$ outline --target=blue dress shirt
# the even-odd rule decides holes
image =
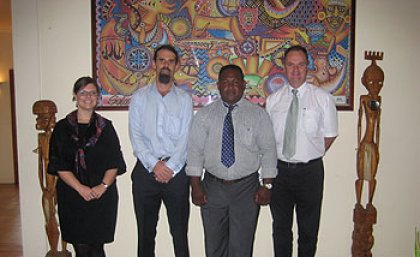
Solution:
[[[129,108],[129,129],[130,139],[135,156],[141,161],[145,168],[152,172],[160,157],[170,157],[166,164],[176,174],[182,169],[186,162],[187,152],[187,142],[193,113],[191,96],[185,91],[173,85],[170,91],[164,97],[159,93],[154,82],[151,85],[138,89],[132,96]]]

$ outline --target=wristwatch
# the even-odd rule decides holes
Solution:
[[[101,183],[105,188],[106,189],[110,186],[104,182]]]
[[[272,189],[272,184],[270,183],[263,183],[262,186],[267,189],[270,190]]]

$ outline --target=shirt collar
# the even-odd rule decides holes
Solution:
[[[156,94],[161,95],[158,91],[157,88],[156,82],[153,82],[150,87],[150,91]],[[176,93],[174,89],[175,85],[174,83],[173,83],[167,95],[164,96],[166,96],[171,94]]]
[[[234,104],[235,108],[240,107],[242,104],[243,106],[244,97],[242,97],[239,101]],[[230,105],[222,100],[221,99],[222,106],[225,106],[223,107],[228,108]]]
[[[307,82],[304,82],[300,87],[296,88],[292,87],[289,83],[287,86],[288,90],[287,88],[288,94],[292,94],[292,90],[295,89],[299,90],[298,91],[298,94],[303,94],[301,93],[305,92],[308,87]]]

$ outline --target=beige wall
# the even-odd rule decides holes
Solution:
[[[12,133],[12,125],[11,106],[10,91],[9,70],[13,68],[12,45],[12,33],[10,29],[0,28],[0,143],[0,184],[5,183],[14,183],[14,169],[13,156]]]
[[[358,96],[367,92],[359,83],[362,72],[369,63],[363,60],[363,51],[368,50],[385,51],[384,61],[379,63],[385,72],[385,85],[382,91],[383,105],[379,171],[377,176],[378,182],[374,203],[378,210],[378,222],[374,229],[375,243],[372,255],[383,257],[408,257],[413,255],[414,227],[420,225],[420,205],[418,200],[420,175],[418,169],[420,162],[420,123],[417,111],[420,106],[417,74],[419,73],[420,47],[420,36],[418,32],[420,2],[416,0],[406,0],[402,5],[390,0],[357,1],[356,25],[355,94],[355,110],[358,110]],[[31,107],[34,101],[45,98],[54,100],[59,106],[59,119],[75,107],[71,100],[71,88],[75,79],[82,75],[91,74],[90,23],[90,1],[82,0],[67,1],[63,0],[14,0],[13,5],[14,51],[17,97],[19,157],[24,257],[43,256],[48,248],[44,233],[39,188],[36,175],[37,159],[31,150],[36,146],[36,134]],[[352,215],[355,199],[354,188],[355,172],[355,149],[357,145],[357,112],[339,112],[340,135],[325,159],[326,171],[324,204],[319,238],[318,257],[350,257],[351,235],[353,228]],[[115,242],[107,246],[108,256],[131,257],[136,254],[136,227],[132,203],[130,172],[119,178],[120,198],[119,216]],[[271,220],[268,208],[262,208],[255,245],[255,257],[272,256],[271,230]],[[134,162],[127,131],[127,111],[101,113],[113,120],[119,134],[129,169],[133,168]],[[192,207],[190,231],[191,257],[203,256],[203,234],[198,208]],[[167,228],[165,215],[161,215],[157,243],[157,256],[173,257],[171,243]]]

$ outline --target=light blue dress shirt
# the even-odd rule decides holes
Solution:
[[[159,93],[154,82],[153,84],[139,89],[132,95],[129,110],[129,133],[134,155],[141,161],[145,168],[152,172],[155,165],[160,157],[170,157],[166,164],[176,174],[182,169],[186,162],[187,152],[187,142],[193,113],[191,96],[187,92],[173,85],[171,89],[164,97]]]

